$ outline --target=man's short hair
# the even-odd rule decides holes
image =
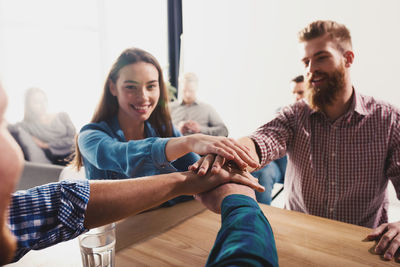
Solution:
[[[304,82],[304,76],[302,75],[298,75],[300,76],[296,76],[296,77],[292,79],[292,82],[299,83]]]
[[[324,34],[329,34],[331,39],[335,39],[338,45],[338,49],[344,52],[347,50],[352,49],[352,44],[350,32],[345,25],[337,23],[338,22],[327,20],[319,20],[311,23],[299,32],[298,35],[299,42],[303,42],[311,40],[326,35]]]
[[[188,72],[183,75],[182,80],[184,82],[193,82],[197,84],[198,84],[198,78],[196,74],[192,72]]]

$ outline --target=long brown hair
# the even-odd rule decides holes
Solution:
[[[140,62],[143,62],[151,64],[157,69],[159,78],[158,79],[160,91],[160,95],[158,103],[148,120],[160,137],[172,137],[172,123],[168,105],[169,102],[167,88],[164,82],[163,73],[159,63],[153,55],[139,48],[130,48],[125,50],[124,50],[114,63],[106,79],[101,98],[93,116],[92,115],[91,123],[95,123],[103,121],[109,121],[118,114],[119,107],[117,97],[113,96],[110,91],[110,82],[116,83],[118,79],[120,69],[128,65]],[[78,136],[76,136],[75,145],[76,146],[74,159],[72,163],[77,169],[79,171],[83,164],[81,155],[78,144]]]

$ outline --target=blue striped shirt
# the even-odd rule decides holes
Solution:
[[[27,190],[19,191],[13,194],[9,211],[9,225],[11,232],[17,237],[17,250],[13,261],[17,261],[29,251],[34,250],[42,249],[58,243],[72,239],[87,231],[84,226],[85,213],[89,197],[90,191],[89,182],[87,181],[65,181],[58,183],[53,183],[40,186]]]

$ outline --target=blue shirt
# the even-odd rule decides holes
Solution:
[[[58,243],[72,239],[87,231],[84,227],[84,221],[87,204],[89,199],[90,189],[88,181],[65,181],[58,183],[53,183],[40,186],[27,190],[17,192],[13,194],[9,210],[9,226],[12,233],[16,236],[17,242],[17,250],[15,255],[13,261],[17,261],[28,252],[33,249],[34,250],[42,249]]]
[[[189,153],[182,157],[172,162],[167,161],[165,154],[165,146],[170,138],[160,138],[155,129],[147,122],[145,122],[145,132],[147,138],[140,140],[134,140],[126,141],[124,134],[119,124],[117,116],[109,122],[90,123],[84,126],[81,130],[78,139],[79,148],[82,155],[86,176],[89,179],[121,179],[131,177],[138,177],[169,173],[179,171],[186,171],[188,166],[196,162],[200,157],[193,153]],[[173,137],[181,136],[180,132],[175,128],[173,128]]]
[[[252,198],[242,195],[230,195],[223,199],[221,206],[221,213],[222,221],[221,228],[218,234],[212,250],[210,253],[206,266],[278,266],[278,257],[273,233],[269,223],[257,203]]]

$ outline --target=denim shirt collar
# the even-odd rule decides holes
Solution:
[[[111,118],[110,124],[109,124],[113,132],[116,134],[119,139],[120,140],[125,142],[127,141],[121,128],[117,116],[115,116],[112,120]],[[145,121],[144,127],[145,129],[146,138],[149,137],[156,137],[159,135],[157,135],[155,130],[148,121]]]

